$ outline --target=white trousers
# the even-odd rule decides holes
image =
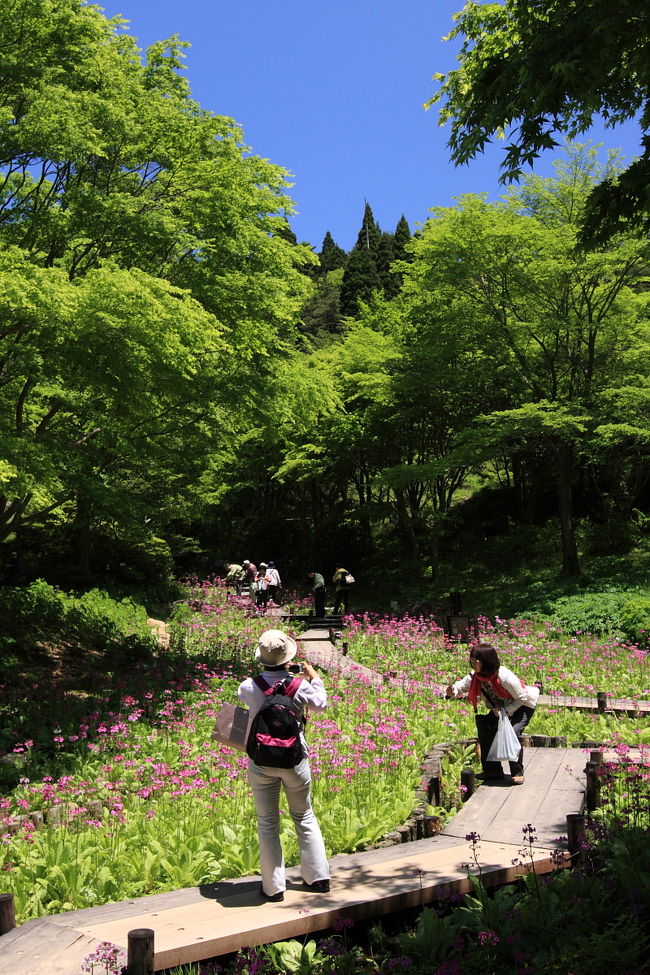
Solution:
[[[249,779],[254,797],[257,815],[262,885],[265,893],[272,895],[286,889],[284,858],[280,840],[280,789],[284,788],[290,813],[296,829],[300,853],[302,879],[310,884],[320,879],[329,879],[330,875],[324,843],[319,825],[311,805],[310,785],[311,777],[308,759],[304,758],[295,768],[283,769],[259,766],[249,760]]]

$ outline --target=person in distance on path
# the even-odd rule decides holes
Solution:
[[[314,571],[309,571],[306,576],[312,581],[315,618],[320,619],[325,617],[326,591],[324,578],[322,574]]]
[[[244,578],[244,570],[241,565],[234,563],[227,563],[227,574],[225,579],[226,591],[227,597],[231,589],[234,589],[237,595],[241,597]]]
[[[470,649],[469,660],[472,672],[446,688],[446,698],[467,697],[474,708],[481,755],[482,772],[477,776],[484,781],[497,781],[505,778],[501,763],[496,761],[487,762],[486,758],[497,730],[499,710],[504,707],[520,744],[523,732],[533,715],[540,693],[538,685],[528,686],[506,667],[501,665],[496,649],[488,644],[478,644]],[[517,760],[509,762],[513,785],[523,784],[524,778],[522,746]],[[489,709],[488,715],[476,713],[479,696]]]
[[[257,574],[257,569],[256,565],[246,558],[242,563],[242,567],[244,574],[244,584],[249,586],[256,580]]]
[[[330,871],[320,827],[311,804],[311,777],[308,747],[302,730],[300,737],[303,757],[298,764],[290,768],[259,766],[249,757],[248,772],[257,814],[261,875],[260,897],[268,901],[283,901],[286,885],[284,859],[280,838],[280,792],[284,789],[288,807],[296,829],[299,847],[303,889],[313,892],[326,893],[330,890]],[[255,656],[262,669],[262,678],[270,687],[293,676],[286,667],[298,649],[295,641],[281,630],[265,631],[260,637]],[[301,675],[303,679],[293,698],[297,710],[302,714],[307,708],[323,712],[327,706],[327,694],[321,679],[308,661],[303,661]],[[251,710],[251,720],[265,703],[265,694],[250,676],[238,688],[238,698]]]
[[[276,604],[278,603],[278,598],[277,594],[281,584],[280,576],[274,561],[269,561],[268,564],[266,575],[268,586],[268,596],[269,600]]]
[[[336,569],[332,580],[336,587],[335,603],[333,612],[336,617],[343,608],[343,614],[347,616],[349,609],[349,603],[350,589],[346,580],[349,573],[340,563],[337,563]]]

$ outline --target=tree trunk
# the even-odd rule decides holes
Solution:
[[[574,467],[573,446],[562,442],[558,449],[558,490],[559,512],[562,546],[562,575],[566,577],[574,577],[579,575],[580,571],[572,509],[572,486]]]
[[[32,494],[30,493],[20,498],[15,498],[10,501],[5,496],[0,496],[0,541],[3,541],[13,534],[18,532],[22,521],[23,515],[32,498]]]
[[[90,571],[89,559],[90,545],[91,505],[85,496],[77,494],[76,499],[76,509],[73,529],[74,535],[77,564],[78,568],[83,576],[88,576]]]
[[[436,526],[430,530],[430,540],[429,544],[431,571],[431,579],[436,580],[438,576],[440,553],[440,532],[437,526]]]
[[[418,540],[415,532],[412,520],[407,507],[403,491],[396,488],[395,493],[396,505],[400,524],[409,543],[409,559],[416,578],[420,570],[420,552]]]

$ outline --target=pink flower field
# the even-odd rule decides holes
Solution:
[[[253,646],[268,622],[224,601],[223,589],[212,583],[194,584],[172,623],[172,667],[159,661],[133,667],[129,674],[94,673],[93,692],[71,696],[70,688],[40,687],[31,690],[54,721],[49,739],[39,727],[12,742],[9,761],[20,770],[21,782],[0,799],[0,890],[14,892],[19,919],[251,873],[257,871],[255,823],[245,773],[246,757],[210,740],[215,711],[221,700],[233,700],[240,677],[253,671]],[[433,620],[362,616],[347,618],[343,639],[349,642],[349,657],[391,678],[378,691],[360,677],[325,676],[331,708],[309,723],[315,802],[330,854],[367,846],[408,818],[421,777],[420,762],[434,743],[460,741],[474,736],[473,716],[468,706],[441,698],[448,681],[467,672],[467,646],[449,644]],[[599,690],[635,698],[648,698],[648,657],[632,646],[565,636],[535,622],[482,620],[482,637],[495,643],[504,662],[527,681],[543,680],[545,693],[594,694]],[[566,734],[574,741],[597,739],[629,746],[650,744],[650,728],[640,720],[541,708],[535,719],[535,734]],[[297,854],[292,827],[287,824],[283,840],[289,863]],[[10,708],[10,693],[0,689],[0,703]],[[453,799],[458,783],[450,781],[446,794]]]

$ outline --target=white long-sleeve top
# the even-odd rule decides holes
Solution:
[[[309,681],[305,677],[293,698],[298,714],[303,717],[306,708],[318,712],[326,710],[327,706],[327,694],[322,679],[318,676]],[[255,683],[253,678],[249,677],[240,684],[237,693],[238,697],[250,711],[252,720],[263,704],[266,698],[263,692]],[[263,670],[261,676],[271,688],[277,683],[300,675],[295,675],[286,670],[272,671]],[[302,731],[301,740],[305,756],[309,756],[309,749]]]
[[[523,686],[521,681],[514,673],[504,666],[500,666],[498,673],[498,679],[503,688],[509,693],[510,697],[505,700],[503,706],[510,717],[519,707],[524,706],[534,709],[537,704],[540,692],[536,685],[528,686]],[[473,674],[469,674],[451,685],[454,698],[467,697]],[[493,707],[488,698],[482,695],[484,701],[488,707]]]

